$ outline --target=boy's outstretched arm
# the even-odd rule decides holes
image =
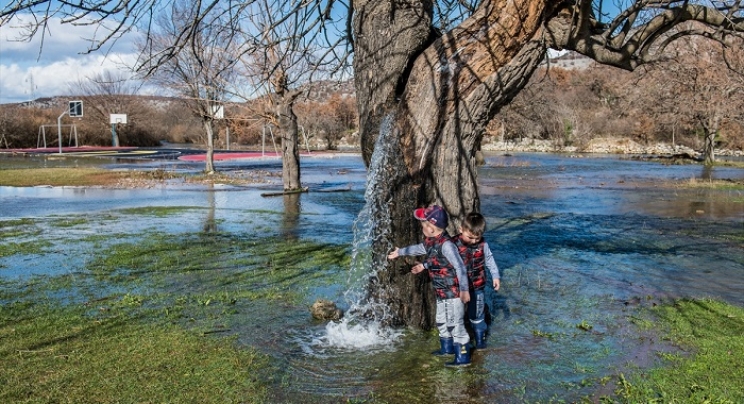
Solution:
[[[398,257],[399,257],[399,248],[396,247],[393,251],[388,254],[387,258],[390,259],[394,259]]]

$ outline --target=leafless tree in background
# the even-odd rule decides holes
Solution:
[[[312,9],[297,8],[296,2],[279,3],[269,0],[255,0],[250,8],[252,12],[242,21],[244,41],[254,41],[255,51],[242,57],[243,64],[253,86],[264,95],[265,107],[262,114],[268,124],[278,129],[281,145],[283,186],[285,191],[295,191],[301,189],[299,145],[299,130],[298,119],[294,109],[295,103],[303,93],[303,88],[319,70],[314,51],[318,51],[307,38],[297,34],[309,30],[308,24],[318,23],[318,17]]]
[[[744,85],[739,74],[734,70],[721,67],[726,65],[724,51],[731,61],[738,60],[742,53],[741,42],[732,36],[721,42],[708,41],[698,37],[686,37],[669,46],[669,52],[673,55],[667,63],[650,65],[648,73],[641,78],[640,85],[646,89],[646,99],[645,108],[657,112],[660,121],[672,121],[675,125],[699,128],[703,144],[703,157],[705,165],[712,165],[715,160],[715,148],[721,128],[744,117]]]
[[[206,174],[214,174],[214,121],[221,118],[218,115],[224,107],[224,103],[240,77],[237,67],[240,55],[244,50],[237,41],[232,21],[218,18],[211,19],[209,24],[203,24],[198,32],[193,33],[188,44],[168,58],[158,59],[158,55],[170,52],[182,33],[191,23],[197,14],[189,1],[174,2],[169,14],[162,14],[156,19],[146,40],[140,47],[140,53],[143,57],[140,68],[146,75],[146,79],[186,99],[193,114],[199,117],[203,125],[207,150],[205,169]],[[219,10],[215,9],[211,12],[223,15]],[[159,60],[157,64],[151,65],[155,60]]]

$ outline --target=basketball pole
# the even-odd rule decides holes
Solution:
[[[69,112],[69,109],[65,111],[58,117],[57,124],[58,134],[58,138],[59,154],[62,154],[62,145],[61,124],[61,120],[63,116]]]

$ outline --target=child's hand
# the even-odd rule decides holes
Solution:
[[[493,287],[495,291],[498,291],[500,288],[500,279],[493,279]]]
[[[390,259],[394,259],[398,257],[399,257],[399,249],[396,247],[392,252],[388,254],[387,258]]]
[[[469,291],[460,291],[460,298],[463,303],[466,304],[470,301],[470,296]]]
[[[418,263],[412,267],[411,272],[415,274],[421,273],[425,269],[422,263]]]

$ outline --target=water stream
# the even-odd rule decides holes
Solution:
[[[328,298],[352,313],[364,294],[360,287],[373,272],[357,269],[375,267],[367,248],[371,238],[380,236],[370,218],[386,217],[366,204],[377,185],[375,176],[368,179],[360,156],[347,154],[330,158],[302,158],[302,183],[314,190],[348,190],[344,192],[310,192],[292,200],[260,197],[265,188],[224,186],[115,190],[91,188],[36,187],[30,188],[0,187],[0,220],[43,218],[66,220],[80,216],[98,217],[84,228],[48,228],[43,235],[61,246],[56,254],[45,254],[43,266],[27,256],[0,257],[0,278],[9,281],[79,272],[85,258],[64,250],[64,240],[104,234],[135,238],[139,232],[155,229],[167,233],[203,232],[208,223],[226,233],[255,232],[352,246],[352,269],[327,279],[326,283],[309,288],[302,304],[239,303],[230,327],[240,343],[255,346],[270,355],[277,370],[272,376],[272,402],[337,403],[374,398],[389,402],[465,403],[572,400],[612,389],[598,382],[605,376],[655,363],[654,350],[671,349],[651,336],[642,336],[630,323],[638,308],[672,297],[711,297],[744,306],[744,194],[739,190],[663,185],[671,181],[698,183],[710,179],[744,179],[744,170],[718,167],[707,171],[696,165],[670,165],[611,156],[577,157],[539,154],[489,155],[480,171],[481,208],[488,222],[487,237],[502,273],[502,291],[486,295],[492,317],[489,348],[473,353],[473,366],[459,370],[445,369],[442,360],[428,354],[437,347],[437,334],[403,329],[390,329],[350,316],[335,324],[311,319],[307,308],[316,298]],[[152,169],[166,167],[198,172],[202,165],[177,162],[96,160],[96,164],[115,169]],[[219,171],[264,169],[281,172],[281,163],[275,160],[216,162]],[[166,217],[134,215],[121,212],[155,206],[185,208]],[[3,168],[12,163],[3,158]]]

